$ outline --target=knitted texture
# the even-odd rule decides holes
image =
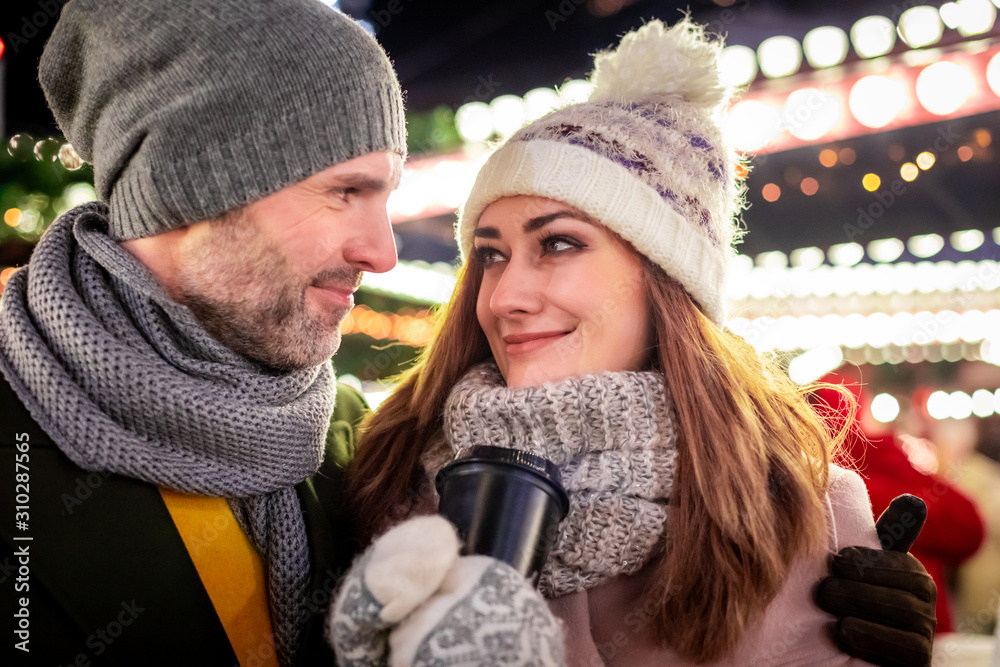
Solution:
[[[733,171],[736,158],[722,136],[719,111],[728,99],[719,68],[722,42],[706,40],[700,27],[685,20],[668,29],[656,20],[625,36],[617,50],[596,56],[592,95],[587,102],[564,107],[520,129],[487,159],[460,214],[455,233],[464,257],[470,256],[474,232],[484,208],[506,196],[533,195],[562,201],[596,218],[677,279],[697,301],[706,315],[721,326],[725,318],[725,290],[728,267],[740,231],[735,217],[743,199]]]
[[[29,266],[14,273],[5,290],[0,311],[0,369],[34,419],[73,462],[86,470],[111,472],[184,492],[227,498],[258,549],[268,569],[269,598],[277,648],[284,664],[291,663],[305,613],[305,593],[309,571],[309,555],[304,520],[294,486],[318,470],[323,456],[325,435],[334,406],[336,389],[331,364],[282,375],[267,372],[211,338],[186,307],[172,302],[150,273],[107,235],[107,207],[93,202],[74,209],[56,221],[38,243]]]
[[[347,16],[315,0],[275,0],[248,2],[241,0],[75,0],[64,7],[40,62],[40,81],[58,125],[83,159],[94,164],[95,185],[100,199],[111,206],[110,236],[118,240],[154,235],[196,221],[209,219],[261,198],[331,166],[378,150],[406,154],[405,123],[400,87],[387,57],[375,40]]]
[[[513,667],[559,667],[566,664],[561,626],[533,585],[508,564],[487,556],[459,556],[459,542],[453,526],[442,517],[434,515],[412,518],[383,534],[351,567],[328,614],[327,633],[341,667],[382,667],[386,665],[405,665],[411,667],[481,667],[492,664]]]
[[[673,410],[662,376],[654,372],[614,372],[577,377],[536,387],[507,388],[495,363],[489,362],[474,367],[453,387],[444,410],[445,435],[455,455],[481,444],[519,449],[549,459],[559,467],[563,483],[570,498],[570,512],[559,527],[559,534],[540,577],[540,590],[549,598],[591,588],[617,576],[637,572],[661,548],[676,456],[676,432]],[[441,459],[427,470],[432,478],[446,462]]]

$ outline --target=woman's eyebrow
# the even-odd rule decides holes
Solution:
[[[534,217],[525,222],[522,230],[526,233],[534,232],[557,219],[566,218],[570,218],[591,224],[595,224],[596,220],[580,212],[566,209],[557,211],[546,215]]]
[[[524,223],[523,229],[524,233],[531,233],[558,219],[565,218],[570,218],[590,224],[596,224],[595,220],[589,216],[576,211],[568,210],[561,210],[545,215],[531,218]],[[477,227],[473,233],[473,237],[478,238],[491,239],[495,240],[500,238],[500,233],[495,227]]]
[[[477,227],[473,232],[474,238],[479,238],[496,240],[500,238],[500,234],[497,228],[490,227]]]

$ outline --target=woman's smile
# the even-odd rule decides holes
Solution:
[[[507,353],[510,355],[518,355],[531,353],[544,347],[570,334],[575,330],[571,330],[565,331],[553,331],[521,334],[504,336],[503,339],[507,346]]]

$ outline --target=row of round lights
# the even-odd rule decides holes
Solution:
[[[776,318],[765,316],[752,319],[735,317],[727,322],[727,327],[759,350],[790,351],[832,347],[854,349],[867,348],[882,349],[891,346],[902,347],[961,342],[980,344],[979,354],[981,359],[1000,365],[1000,339],[990,338],[1000,331],[1000,310],[981,311],[973,310],[960,314],[954,311],[928,312],[902,312],[891,314],[882,312],[865,315],[854,313],[844,316],[832,314],[822,316],[808,315],[797,317],[789,315]]]
[[[795,384],[806,385],[813,383],[826,374],[837,369],[845,363],[852,365],[861,365],[868,364],[877,365],[886,364],[897,365],[905,362],[915,364],[926,362],[931,363],[969,361],[984,361],[981,351],[982,343],[967,343],[959,341],[954,343],[934,343],[926,345],[913,345],[901,347],[892,345],[881,348],[876,348],[865,346],[857,348],[843,348],[839,346],[823,346],[810,349],[792,359],[788,366],[788,376]]]
[[[870,16],[860,19],[851,27],[850,36],[837,26],[824,26],[816,28],[807,33],[802,43],[790,36],[775,36],[764,40],[756,50],[740,45],[729,46],[723,50],[722,69],[726,82],[733,86],[743,86],[752,82],[759,72],[768,78],[780,78],[792,75],[800,69],[804,55],[809,65],[815,69],[823,69],[840,65],[846,59],[850,41],[859,57],[866,59],[876,58],[888,54],[895,46],[898,25],[885,16]],[[946,3],[939,9],[929,6],[918,6],[906,10],[899,16],[898,33],[909,48],[916,49],[932,46],[941,40],[945,27],[956,29],[963,38],[987,33],[993,28],[1000,0],[959,0]]]
[[[727,138],[737,149],[750,152],[758,151],[774,141],[785,131],[801,141],[816,141],[840,125],[845,115],[845,100],[838,94],[817,88],[809,87],[793,91],[785,99],[782,105],[758,99],[740,101],[727,112],[724,128]],[[870,129],[882,129],[912,105],[908,82],[889,74],[872,74],[859,79],[852,86],[846,100],[846,106],[859,124]],[[936,116],[949,116],[967,103],[977,91],[976,75],[964,64],[943,60],[925,66],[916,77],[915,92],[917,100],[926,111]],[[986,81],[995,95],[1000,96],[1000,52],[989,60],[986,69]]]
[[[978,389],[970,395],[963,391],[948,392],[940,390],[931,393],[927,399],[926,408],[929,415],[936,420],[953,419],[966,419],[974,415],[981,418],[986,418],[1000,413],[1000,389],[993,391],[986,389]],[[896,397],[888,393],[880,393],[874,397],[870,408],[873,418],[882,423],[893,422],[900,414],[900,404]]]
[[[938,233],[911,236],[905,241],[897,238],[875,239],[864,246],[855,242],[851,242],[832,245],[825,252],[816,246],[796,249],[787,254],[781,251],[770,251],[758,254],[755,258],[738,254],[733,260],[733,269],[745,273],[753,268],[782,269],[788,267],[817,268],[827,261],[832,265],[847,267],[857,265],[867,256],[874,263],[893,263],[906,251],[919,259],[927,259],[940,253],[947,245],[960,252],[971,252],[982,247],[986,241],[988,232],[974,229],[951,232],[947,240]],[[1000,246],[1000,226],[993,229],[991,234],[994,244]],[[950,266],[949,262],[941,262],[941,266]]]
[[[828,91],[808,87],[792,91],[781,106],[759,100],[741,101],[727,112],[725,122],[726,137],[740,150],[755,151],[765,146],[787,129],[792,136],[803,141],[815,141],[837,126],[844,116],[843,99]],[[558,92],[550,88],[538,88],[521,97],[503,94],[490,102],[474,101],[461,106],[455,114],[457,132],[468,142],[483,142],[495,135],[508,136],[524,125],[563,105],[586,101],[592,85],[585,80],[573,80],[562,86]],[[855,81],[847,98],[847,107],[860,125],[877,130],[887,125],[911,104],[908,86],[903,80],[886,74],[872,74]],[[976,77],[967,67],[951,61],[941,61],[926,65],[917,76],[915,92],[918,101],[930,113],[940,116],[952,114],[968,101],[976,90]],[[989,61],[986,72],[987,82],[995,94],[1000,96],[1000,53]],[[733,45],[725,50],[744,48]]]
[[[511,95],[502,95],[489,102],[475,101],[464,104],[457,111],[455,117],[456,128],[466,142],[484,142],[495,134],[508,136],[524,125],[562,106],[584,102],[590,95],[592,84],[588,81],[578,79],[569,81],[559,88],[558,92],[551,88],[538,88],[530,91],[522,97]]]
[[[956,29],[964,38],[986,33],[993,29],[1000,0],[961,0],[945,3],[940,9],[929,6],[910,7],[900,15],[898,26],[885,16],[868,16],[855,23],[848,34],[836,26],[821,26],[807,33],[802,44],[790,36],[776,36],[764,40],[756,50],[738,44],[724,48],[720,64],[725,82],[738,88],[752,82],[760,71],[767,78],[784,78],[798,71],[804,58],[815,69],[834,67],[844,62],[851,42],[860,58],[871,59],[886,55],[894,48],[897,32],[911,49],[926,48],[940,41],[945,27]],[[843,114],[842,104],[836,95],[812,87],[795,91],[786,98],[783,109],[755,99],[737,104],[727,115],[727,133],[738,148],[751,152],[764,146],[786,127],[794,137],[811,142],[838,124]],[[468,142],[483,142],[496,134],[507,136],[525,124],[561,106],[587,100],[592,85],[586,80],[572,80],[556,91],[550,88],[537,88],[520,97],[506,94],[488,102],[474,101],[461,106],[454,117],[459,134]],[[884,127],[910,103],[906,83],[887,75],[873,74],[855,82],[848,99],[848,107],[860,123],[870,128]],[[975,91],[975,78],[967,69],[949,60],[931,64],[919,74],[915,90],[918,100],[931,114],[948,115],[962,106]],[[1000,96],[1000,61],[995,57],[990,62],[986,73],[991,88]],[[801,112],[805,107],[810,111],[804,118]]]
[[[978,389],[971,396],[963,391],[946,392],[938,390],[930,394],[927,401],[927,411],[931,417],[939,420],[951,418],[956,419],[964,419],[974,415],[981,418],[985,418],[1000,412],[1000,388],[992,392],[986,389]]]
[[[836,244],[825,253],[835,265],[823,264],[824,252],[817,248],[804,248],[791,252],[791,258],[798,266],[785,267],[788,256],[778,250],[758,255],[759,266],[753,266],[749,256],[736,256],[729,278],[727,296],[732,300],[809,297],[924,294],[962,292],[989,292],[1000,289],[1000,263],[993,260],[929,261],[893,261],[906,246],[915,254],[927,255],[936,254],[944,243],[939,235],[931,234],[912,237],[905,246],[899,239],[886,239],[868,244],[868,253],[877,263],[859,263],[865,252],[864,247],[856,243]],[[978,236],[968,241],[963,237],[953,243],[957,247],[971,248],[979,241]]]
[[[952,343],[934,343],[922,346],[916,345],[902,347],[891,345],[881,348],[862,347],[854,349],[843,348],[844,360],[853,365],[871,364],[876,365],[886,364],[897,365],[905,362],[915,364],[925,362],[932,363],[968,361],[984,361],[981,353],[982,343],[968,343],[960,341]]]
[[[870,364],[877,365],[885,363],[891,364],[928,362],[933,363],[984,360],[980,349],[983,344],[955,343],[934,343],[926,345],[895,346],[891,345],[880,348],[865,346],[854,348],[847,348],[836,345],[822,345],[809,349],[790,360],[787,371],[790,379],[798,385],[807,385],[813,383],[826,374],[842,366],[845,361],[852,365]]]
[[[36,140],[29,134],[22,133],[12,136],[9,140],[7,146],[8,153],[16,159],[21,160],[30,159],[31,157],[40,162],[58,162],[61,166],[70,171],[75,171],[83,167],[85,163],[70,144],[55,138],[48,138]]]
[[[992,259],[978,262],[900,262],[893,264],[861,264],[853,267],[821,265],[815,268],[767,269],[755,268],[748,274],[730,276],[727,297],[734,301],[785,298],[910,295],[950,294],[955,291],[988,293],[1000,289],[1000,270]]]

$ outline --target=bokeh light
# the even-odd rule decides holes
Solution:
[[[934,6],[915,6],[900,14],[898,29],[903,39],[911,48],[920,48],[934,44],[941,39],[944,27],[938,10]]]
[[[946,115],[955,112],[965,104],[975,91],[976,85],[974,76],[967,68],[949,61],[942,61],[930,65],[921,71],[916,80],[916,96],[923,107],[935,115]]]
[[[779,136],[782,130],[782,114],[780,109],[774,105],[754,100],[748,100],[736,104],[728,113],[725,120],[725,133],[731,144],[739,150],[751,152],[762,148]]]
[[[805,36],[803,43],[804,52],[807,60],[812,67],[819,69],[838,65],[844,61],[848,48],[848,35],[841,29],[834,26],[822,26],[809,31]]]
[[[971,229],[952,233],[949,240],[952,247],[961,252],[970,252],[981,247],[985,240],[985,236],[981,230]]]
[[[905,249],[905,246],[901,240],[897,238],[888,238],[873,241],[868,244],[867,249],[868,255],[877,262],[881,262],[885,263],[892,262],[899,258]]]
[[[823,264],[825,259],[825,254],[819,247],[807,247],[794,250],[790,255],[790,259],[793,266],[809,269],[813,269]]]
[[[492,115],[489,106],[485,103],[476,101],[461,105],[455,115],[455,122],[457,130],[464,140],[471,142],[481,142],[489,138],[493,133]]]
[[[958,21],[956,28],[963,37],[967,37],[982,34],[988,32],[993,28],[997,14],[997,8],[988,0],[958,0],[954,3],[958,9],[957,15]]]
[[[943,249],[944,245],[944,240],[939,234],[925,234],[911,237],[907,242],[907,247],[912,254],[919,258],[925,259],[935,255]]]
[[[734,45],[723,48],[720,66],[723,78],[727,86],[734,87],[742,87],[753,81],[758,71],[756,54],[754,50],[746,46],[740,45]]]
[[[880,393],[873,398],[871,405],[871,412],[874,419],[882,423],[887,423],[896,419],[900,411],[900,407],[897,399],[890,394],[884,393]]]
[[[526,111],[525,104],[521,97],[514,95],[501,95],[490,102],[489,106],[494,129],[503,136],[509,136],[522,127],[526,121]]]
[[[884,55],[891,51],[895,43],[896,33],[896,27],[892,20],[884,16],[870,16],[861,19],[854,24],[850,32],[850,36],[856,52],[863,58],[872,58]]]
[[[871,75],[858,80],[851,89],[848,103],[852,114],[861,124],[873,129],[884,127],[900,114],[911,103],[906,83],[898,79],[880,75]]]
[[[527,92],[524,96],[524,112],[526,121],[533,121],[560,107],[561,103],[558,93],[553,88],[537,88]]]
[[[757,49],[758,60],[761,72],[768,78],[781,78],[795,73],[800,68],[802,57],[802,50],[798,40],[788,36],[779,35],[764,40]]]
[[[806,88],[793,91],[786,100],[783,111],[783,122],[790,134],[804,141],[813,141],[823,136],[839,124],[843,115],[841,101],[839,97],[815,88]]]

